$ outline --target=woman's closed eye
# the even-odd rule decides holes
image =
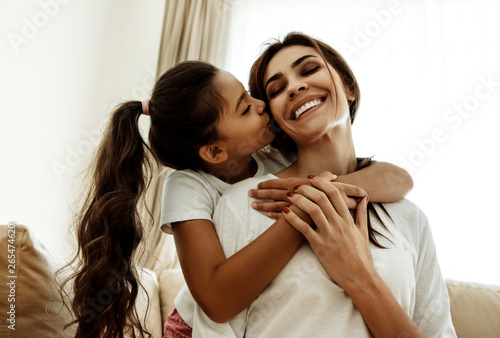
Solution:
[[[269,95],[268,96],[269,101],[271,99],[272,99],[278,95],[284,88],[285,87],[278,87],[277,89],[273,89],[271,90]]]
[[[243,111],[242,115],[245,115],[250,111],[251,105],[248,105],[244,111]]]
[[[321,66],[314,66],[316,67],[309,68],[309,67],[304,69],[303,73],[302,71],[302,76],[306,76],[312,74],[317,71],[320,67]]]

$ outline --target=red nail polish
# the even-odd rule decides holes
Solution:
[[[291,197],[295,194],[292,192],[287,192],[287,196],[290,197]]]
[[[294,187],[293,190],[297,190],[300,186],[301,185],[298,185]]]
[[[290,209],[288,207],[284,206],[281,207],[281,208],[284,213],[289,213]]]
[[[313,179],[317,176],[313,175],[308,175],[307,177],[310,179]]]

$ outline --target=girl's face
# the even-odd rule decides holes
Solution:
[[[223,112],[219,121],[218,130],[221,135],[230,159],[238,159],[245,158],[269,144],[274,139],[274,135],[268,127],[269,117],[265,110],[265,103],[250,96],[241,83],[231,74],[225,71],[220,71],[216,79],[216,83],[218,90],[225,102]]]
[[[310,143],[337,125],[342,125],[349,123],[349,109],[348,100],[354,99],[350,93],[346,96],[346,89],[335,69],[329,64],[324,62],[319,53],[313,47],[299,46],[290,46],[282,49],[272,58],[267,67],[264,77],[264,84],[272,115],[287,135],[293,139],[298,145]]]

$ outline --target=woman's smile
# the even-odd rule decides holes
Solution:
[[[317,110],[323,104],[326,99],[326,95],[309,95],[300,100],[292,106],[291,113],[289,118],[292,120],[296,120],[300,118],[304,114],[312,112]]]

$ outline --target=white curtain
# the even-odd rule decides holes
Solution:
[[[283,36],[290,31],[300,31],[319,38],[336,48],[347,60],[357,77],[361,88],[361,106],[353,131],[358,156],[375,156],[376,160],[393,162],[407,168],[413,175],[415,188],[408,198],[418,204],[430,219],[444,275],[449,278],[500,284],[500,271],[497,267],[500,256],[500,246],[497,242],[500,234],[500,221],[495,212],[499,203],[500,180],[498,176],[500,135],[497,130],[500,125],[500,20],[500,2],[495,0],[409,0],[405,1],[339,0],[255,0],[237,2],[232,13],[225,69],[236,75],[243,83],[247,83],[250,66],[259,54],[265,41]]]
[[[187,60],[200,60],[210,62],[218,66],[223,65],[225,53],[228,33],[227,28],[231,11],[233,7],[233,0],[167,0],[165,12],[165,16],[158,68],[158,74],[162,73],[179,62]]]
[[[182,61],[189,60],[202,60],[220,66],[224,61],[228,33],[227,29],[231,12],[234,5],[233,0],[167,0],[165,10],[162,39],[157,72],[158,76],[171,67]],[[168,268],[178,267],[178,261],[172,236],[163,234],[160,228],[162,190],[164,179],[172,169],[159,167],[154,170],[151,183],[144,200],[146,207],[141,209],[141,217],[147,230],[142,253],[138,258],[138,265],[154,270],[160,277],[162,271]],[[148,120],[143,129],[148,131]]]

